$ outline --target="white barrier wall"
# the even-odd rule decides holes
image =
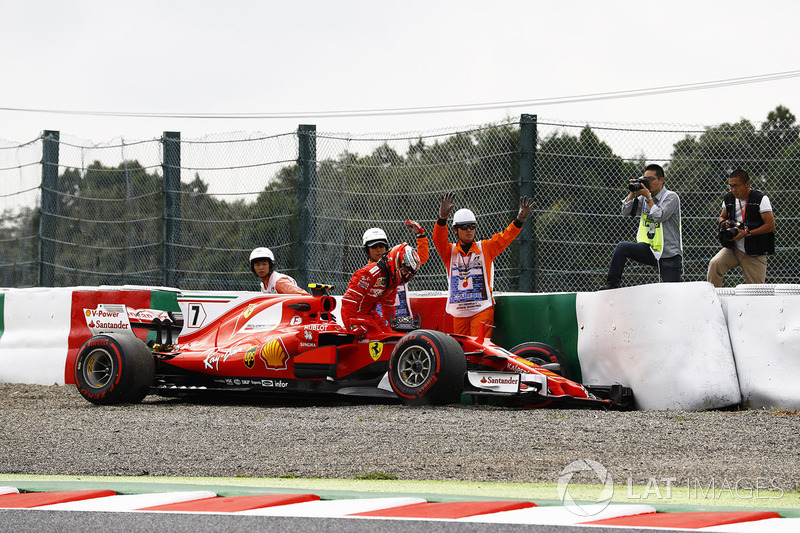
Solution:
[[[632,388],[638,409],[709,409],[739,404],[741,398],[735,365],[719,297],[711,284],[702,282],[652,284],[577,295],[578,350],[584,385],[604,385],[619,383]]]
[[[184,323],[181,334],[189,333],[202,327],[219,317],[234,301],[248,299],[261,294],[256,292],[233,291],[224,292],[216,291],[188,291],[178,296],[178,303],[184,318]]]
[[[4,330],[0,339],[0,382],[13,383],[30,383],[46,385],[64,385],[64,371],[68,349],[68,340],[71,324],[72,290],[68,289],[40,288],[10,290],[3,293],[4,303]]]
[[[102,287],[93,287],[6,289],[0,290],[0,306],[2,313],[0,324],[0,382],[41,384],[46,385],[73,383],[72,367],[78,348],[91,334],[87,322],[86,309],[95,309],[99,303],[123,303],[134,308],[149,308],[154,301],[157,308],[175,310],[175,289],[136,287]]]
[[[576,295],[577,352],[585,384],[598,386],[619,383],[633,388],[639,409],[705,409],[729,406],[743,401],[745,406],[800,409],[800,286],[743,286],[716,290],[707,282],[656,284]],[[147,307],[149,288],[58,288],[10,289],[0,291],[3,321],[0,325],[0,383],[65,384],[65,366],[69,366],[68,352],[71,327],[86,327],[82,316],[71,317],[71,307],[93,306],[110,296],[116,301],[137,302],[133,307]],[[184,293],[178,300],[185,317],[185,331],[213,319],[234,300],[250,297],[257,293],[229,293],[196,291]],[[79,291],[77,303],[72,304],[74,291]],[[95,297],[91,291],[106,291]],[[437,307],[429,303],[424,308],[428,310]]]
[[[253,298],[260,298],[264,296],[261,292],[250,291],[187,291],[176,298],[184,318],[184,323],[181,334],[190,333],[208,324],[219,317],[231,307]],[[341,296],[334,296],[337,310],[341,304]],[[336,311],[335,315],[338,323],[342,325],[340,313]]]
[[[739,286],[733,294],[722,296],[722,309],[726,317],[730,339],[734,354],[744,403],[751,408],[775,408],[800,409],[800,286],[784,287],[779,286]]]

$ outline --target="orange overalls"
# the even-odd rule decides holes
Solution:
[[[473,241],[465,251],[461,242],[453,243],[448,242],[447,226],[435,223],[432,237],[434,244],[445,265],[448,281],[448,299],[445,310],[453,319],[454,333],[473,336],[480,336],[481,324],[494,325],[494,301],[492,292],[493,278],[493,260],[519,235],[522,226],[516,218],[504,231],[493,235],[489,240]],[[485,337],[490,339],[492,328],[486,328]]]

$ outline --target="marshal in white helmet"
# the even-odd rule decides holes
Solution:
[[[255,248],[251,253],[249,261],[250,261],[251,270],[256,273],[254,265],[256,261],[265,261],[269,264],[270,272],[274,268],[275,258],[273,252],[268,248],[264,247]]]
[[[362,244],[365,246],[370,246],[376,243],[382,243],[388,247],[388,239],[386,233],[380,228],[374,227],[366,230],[362,237]]]
[[[380,228],[374,227],[366,230],[362,237],[362,243],[364,247],[364,250],[371,262],[376,262],[388,251],[388,239],[386,233]]]
[[[477,221],[475,215],[471,210],[466,208],[463,208],[456,211],[453,217],[453,226],[459,226],[467,224],[477,224]]]
[[[253,250],[250,255],[250,265],[251,269],[260,279],[260,289],[262,293],[269,294],[309,294],[298,286],[296,281],[288,275],[282,274],[274,270],[275,262],[275,257],[273,253],[269,248],[263,247],[258,247]]]

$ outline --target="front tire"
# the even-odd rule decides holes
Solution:
[[[566,364],[566,360],[562,353],[551,346],[544,343],[536,342],[526,342],[513,347],[510,352],[540,366],[544,366],[548,364],[557,363],[560,367],[560,371],[555,373],[571,380],[569,367]]]
[[[402,337],[395,347],[391,355],[389,376],[391,387],[405,405],[445,405],[459,402],[463,389],[464,376],[467,370],[467,362],[463,350],[456,340],[442,332],[430,330],[418,330]]]
[[[134,336],[106,334],[92,337],[81,347],[76,358],[74,374],[76,386],[83,397],[90,402],[99,405],[109,405],[127,403],[139,403],[149,392],[154,379],[155,365],[153,356],[146,344]]]

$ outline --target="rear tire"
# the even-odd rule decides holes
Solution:
[[[391,387],[405,405],[445,405],[459,402],[463,389],[464,379],[467,369],[467,362],[463,350],[456,340],[442,332],[430,330],[418,330],[402,337],[391,354],[389,375]]]
[[[75,382],[79,392],[89,402],[99,405],[109,405],[127,403],[139,403],[149,392],[154,380],[155,364],[153,356],[146,344],[136,337],[125,335],[106,334],[92,337],[81,347],[76,358],[74,372]]]

